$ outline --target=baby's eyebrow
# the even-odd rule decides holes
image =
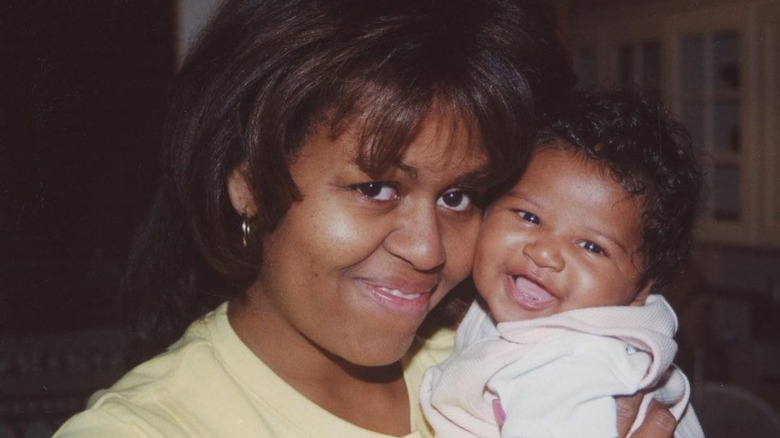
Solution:
[[[538,202],[534,200],[532,196],[529,196],[526,192],[519,190],[510,190],[506,195],[516,199],[521,200],[528,203],[532,206],[537,209],[542,209],[542,205]]]
[[[590,227],[586,227],[587,230],[611,242],[616,246],[622,250],[623,252],[628,253],[628,250],[625,244],[621,240],[607,232],[597,229]]]

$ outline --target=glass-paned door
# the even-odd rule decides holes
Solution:
[[[739,34],[735,31],[719,31],[715,32],[689,34],[682,39],[680,48],[682,116],[696,146],[704,154],[707,165],[708,183],[707,197],[703,206],[705,217],[717,221],[739,221],[744,213],[741,208],[743,195],[740,153],[742,133],[740,127],[741,102],[740,97],[742,71]]]

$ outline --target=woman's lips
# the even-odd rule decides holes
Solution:
[[[377,291],[383,294],[387,294],[406,300],[410,301],[414,300],[418,298],[423,294],[419,293],[407,293],[402,291],[398,289],[393,289],[382,287],[376,287]]]
[[[369,281],[363,282],[366,291],[371,298],[385,309],[400,316],[411,316],[417,318],[424,317],[428,310],[432,292],[436,289],[436,285],[424,284],[426,285],[407,285],[407,287],[401,287],[396,285],[378,284]]]
[[[558,299],[551,294],[540,284],[524,276],[511,276],[510,279],[511,286],[510,291],[510,297],[519,305],[530,310],[538,310],[544,308],[551,303]]]

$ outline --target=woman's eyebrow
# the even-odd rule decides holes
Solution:
[[[459,175],[454,181],[454,185],[470,185],[477,181],[483,180],[489,172],[487,166],[483,166],[469,172]]]
[[[414,167],[404,163],[403,162],[399,160],[395,165],[398,169],[407,174],[410,178],[414,179],[418,179],[418,170]]]
[[[478,181],[484,178],[489,172],[489,165],[483,165],[481,167],[457,176],[452,183],[455,185],[469,185],[475,181]],[[417,168],[398,160],[391,166],[399,170],[407,175],[411,178],[417,180],[419,177],[419,172]],[[358,159],[353,159],[353,164],[358,167],[361,167]]]

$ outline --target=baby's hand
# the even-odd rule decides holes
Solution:
[[[637,430],[632,434],[630,438],[672,438],[677,425],[677,421],[670,411],[661,404],[653,400],[648,407],[646,415],[644,420]],[[630,397],[617,397],[618,431],[620,438],[626,438],[631,427],[636,418],[644,394],[640,393]]]

